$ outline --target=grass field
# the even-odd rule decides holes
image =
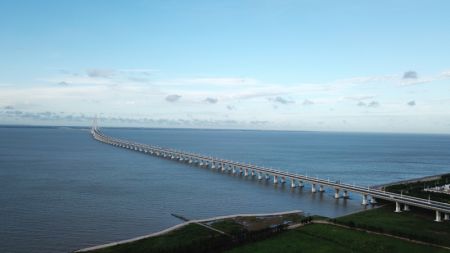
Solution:
[[[414,210],[407,212],[395,213],[393,212],[394,208],[391,204],[383,207],[338,218],[337,222],[348,225],[352,223],[357,227],[378,231],[410,238],[442,245],[449,246],[450,248],[450,222],[434,222],[434,212],[430,212],[423,210]]]
[[[408,242],[397,239],[379,235],[375,235],[329,225],[317,224],[311,224],[297,229],[288,231],[265,240],[240,246],[225,252],[232,253],[254,252],[263,253],[281,252],[286,253],[323,253],[327,252],[338,253],[360,252],[381,253],[389,252],[404,253],[421,253],[425,252],[430,253],[450,252],[447,250]]]
[[[130,243],[93,251],[97,253],[161,253],[176,252],[180,253],[189,252],[220,252],[226,249],[231,249],[225,252],[281,252],[285,253],[294,252],[375,252],[425,252],[429,253],[438,252],[450,252],[450,250],[417,244],[412,242],[381,235],[370,234],[365,232],[324,224],[311,224],[276,234],[257,239],[247,239],[238,243],[230,237],[208,229],[196,224],[191,224],[167,234]],[[444,222],[438,223],[433,221],[434,213],[415,209],[409,212],[395,213],[393,205],[386,206],[342,217],[334,220],[338,223],[373,231],[391,234],[426,242],[443,245],[450,247],[450,222]],[[244,224],[252,223],[267,223],[266,226],[274,222],[283,221],[276,218],[271,218],[264,221],[257,217],[246,217],[244,218],[223,220],[209,223],[213,227],[235,236],[245,234],[248,230]],[[327,217],[313,217],[317,219],[327,220]],[[287,220],[294,220],[290,216]]]
[[[143,253],[178,252],[207,252],[209,247],[213,246],[223,240],[227,240],[228,238],[208,229],[196,224],[190,224],[186,226],[164,235],[145,239],[134,242],[101,249],[90,252],[101,253]]]

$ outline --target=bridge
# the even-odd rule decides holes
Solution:
[[[260,180],[272,181],[275,184],[281,184],[290,183],[290,187],[305,187],[305,184],[310,185],[312,193],[321,192],[325,192],[325,187],[333,189],[335,198],[349,198],[349,192],[362,195],[362,205],[376,204],[378,199],[395,203],[395,212],[409,211],[411,206],[422,208],[435,211],[435,221],[449,220],[450,212],[450,204],[385,191],[379,189],[348,184],[337,181],[332,181],[295,173],[287,172],[255,165],[241,163],[229,160],[223,159],[156,146],[143,144],[116,138],[103,134],[95,123],[91,130],[92,137],[99,141],[110,145],[176,161],[217,170],[226,173],[239,174],[245,177],[251,177]]]

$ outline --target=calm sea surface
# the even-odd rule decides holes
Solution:
[[[176,213],[191,218],[201,218],[238,213],[261,213],[299,209],[309,213],[331,216],[336,216],[360,210],[360,196],[353,195],[351,200],[333,200],[333,192],[329,190],[322,195],[310,193],[310,188],[292,191],[287,185],[275,187],[271,184],[237,176],[233,176],[153,157],[103,144],[93,140],[87,129],[65,128],[24,128],[0,127],[0,252],[40,252],[44,253],[65,252],[88,246],[124,239],[160,230],[179,223],[170,213]],[[103,129],[106,134],[131,140],[194,152],[326,178],[364,185],[370,185],[446,172],[450,172],[450,135],[366,134],[265,131],[144,129]]]

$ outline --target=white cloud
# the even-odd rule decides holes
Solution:
[[[86,72],[89,77],[98,78],[109,78],[115,75],[115,70],[109,69],[105,69],[93,68],[91,69],[87,69]]]
[[[274,103],[285,104],[283,105],[290,104],[294,103],[296,102],[290,99],[284,98],[280,96],[276,96],[278,97],[270,98],[267,100],[274,102]]]
[[[219,101],[218,100],[217,98],[207,97],[205,100],[204,98],[204,102],[211,104],[215,104]]]
[[[171,94],[173,95],[168,95],[165,99],[166,101],[171,102],[175,102],[179,100],[182,96],[175,94]]]
[[[315,104],[314,103],[314,102],[310,100],[306,99],[305,99],[302,104],[302,105],[306,106]]]

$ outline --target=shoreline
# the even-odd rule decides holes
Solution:
[[[383,184],[375,185],[372,186],[372,188],[378,189],[382,189],[385,187],[393,185],[403,184],[419,182],[424,181],[429,181],[438,179],[443,176],[449,174],[448,172],[446,173],[439,174],[428,176],[424,176],[424,177],[408,179],[391,182]]]
[[[264,213],[242,214],[238,214],[219,216],[204,219],[190,220],[167,228],[156,232],[123,240],[88,247],[72,251],[73,253],[88,252],[100,249],[119,245],[133,242],[141,240],[166,234],[170,232],[181,228],[187,225],[196,223],[200,224],[206,222],[216,221],[240,217],[256,217],[273,216],[291,214],[304,214],[304,212],[300,210],[293,210],[291,211],[278,212],[270,213]],[[422,177],[397,181],[371,186],[377,189],[382,189],[385,187],[393,185],[409,183],[413,183],[423,181],[429,181],[439,179],[441,176],[449,174],[447,173],[440,174]],[[370,209],[362,209],[345,215],[345,216],[369,210]],[[385,205],[374,207],[377,208],[384,206]]]
[[[108,243],[99,245],[92,246],[72,251],[73,253],[86,252],[123,244],[129,243],[148,238],[162,235],[178,229],[190,224],[215,221],[233,218],[242,217],[256,217],[273,216],[291,214],[303,214],[304,212],[300,210],[294,210],[290,211],[279,212],[269,213],[245,214],[235,214],[231,215],[219,216],[203,219],[194,220],[190,220],[156,232],[145,235],[123,240]]]

